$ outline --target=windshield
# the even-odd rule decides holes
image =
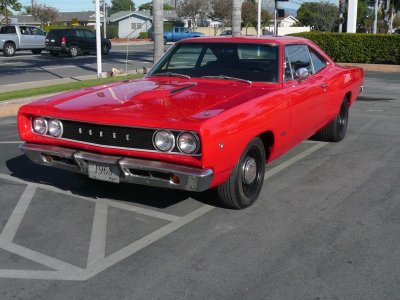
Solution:
[[[277,45],[257,44],[252,44],[214,43],[199,43],[188,43],[176,44],[154,67],[151,71],[148,76],[165,74],[167,76],[181,76],[217,78],[221,79],[235,78],[249,81],[270,82],[277,82],[278,76],[278,58],[279,48]]]

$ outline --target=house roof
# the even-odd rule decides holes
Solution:
[[[57,16],[57,21],[60,22],[70,22],[71,20],[75,18],[79,21],[82,22],[86,22],[90,20],[95,20],[95,12],[93,11],[83,11],[81,12],[59,12]]]
[[[149,10],[144,10],[142,11],[121,11],[117,13],[113,14],[109,17],[110,22],[116,22],[127,18],[131,16],[136,16],[144,18],[149,20],[152,21],[152,17]],[[164,10],[163,13],[163,20],[167,21],[171,20],[175,20],[179,19],[179,18],[175,10]]]

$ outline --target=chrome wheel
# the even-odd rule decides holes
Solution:
[[[14,55],[15,51],[14,47],[11,45],[10,45],[6,47],[6,50],[7,54],[11,56]]]
[[[102,54],[107,55],[109,52],[109,47],[106,45],[105,44],[102,48]]]
[[[79,52],[79,49],[75,46],[71,46],[70,49],[70,54],[73,58],[74,57],[78,56]]]
[[[247,157],[243,165],[242,172],[243,182],[248,185],[249,185],[254,182],[255,179],[257,174],[257,170],[256,161],[255,159],[251,157]]]

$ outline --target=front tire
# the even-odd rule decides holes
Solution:
[[[242,154],[233,171],[228,180],[223,184],[217,187],[217,191],[221,202],[225,207],[235,209],[243,209],[253,204],[257,199],[261,191],[264,180],[266,156],[264,146],[260,138],[257,137],[250,142]]]
[[[337,116],[327,125],[316,133],[315,137],[317,140],[331,142],[339,142],[345,137],[347,130],[349,111],[349,103],[347,97],[345,97],[341,105],[340,110]]]
[[[5,43],[3,47],[3,55],[7,57],[11,57],[15,55],[16,49],[16,48],[15,44],[11,43]]]

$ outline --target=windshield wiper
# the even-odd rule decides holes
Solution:
[[[251,85],[252,83],[252,81],[247,80],[239,78],[229,76],[225,75],[220,75],[216,76],[201,76],[201,78],[214,78],[218,79],[233,80],[239,81],[245,83],[247,83]]]
[[[165,72],[163,73],[158,73],[150,75],[152,76],[169,76],[180,77],[189,79],[192,78],[188,75],[178,73],[170,72]]]

